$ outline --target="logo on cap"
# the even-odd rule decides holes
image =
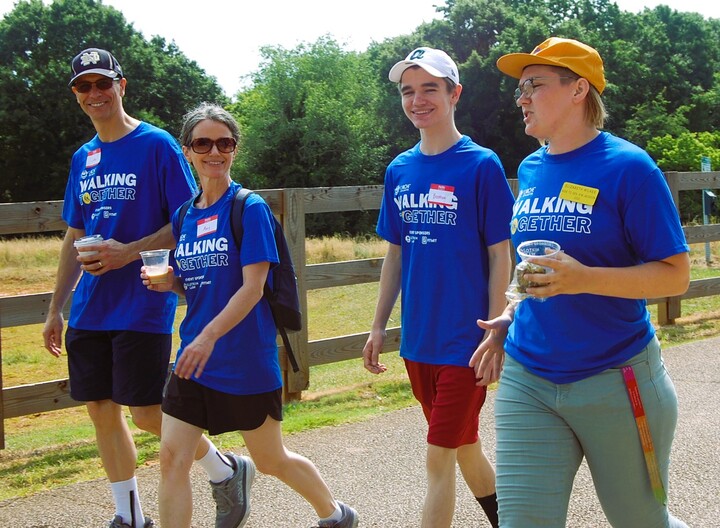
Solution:
[[[92,52],[86,52],[81,55],[80,60],[82,66],[87,66],[92,63],[93,64],[97,64],[101,60],[98,52],[94,51]]]

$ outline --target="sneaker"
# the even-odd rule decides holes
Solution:
[[[358,525],[358,516],[356,511],[352,508],[337,500],[338,505],[342,512],[342,518],[338,521],[320,521],[317,528],[356,528]]]
[[[255,465],[249,457],[236,455],[232,453],[224,454],[231,462],[233,469],[233,475],[225,481],[218,483],[210,482],[213,497],[216,503],[216,517],[215,528],[239,528],[244,526],[249,516],[250,510],[250,489],[255,476]]]
[[[124,523],[122,517],[117,514],[109,524],[107,528],[132,528],[130,524]],[[145,517],[145,521],[142,528],[154,528],[155,526],[153,520],[148,517]]]

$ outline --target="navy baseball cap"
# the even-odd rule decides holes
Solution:
[[[74,57],[71,63],[72,76],[68,84],[71,86],[79,76],[87,74],[99,74],[114,79],[123,77],[122,69],[116,58],[109,52],[105,50],[97,48],[89,48],[82,51]]]

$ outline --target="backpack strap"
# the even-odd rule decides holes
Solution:
[[[190,207],[194,202],[197,199],[198,195],[195,195],[184,203],[179,209],[178,214],[178,232],[181,232],[184,219]]]
[[[254,192],[242,186],[236,193],[231,206],[231,230],[236,246],[240,252],[243,235],[243,227],[242,218],[247,197]],[[288,359],[294,372],[299,372],[299,367],[293,351],[284,325],[278,324],[275,310],[274,297],[267,281],[264,286],[264,297],[268,300],[276,327],[281,336]],[[276,246],[277,244],[277,231],[280,226],[276,224]]]

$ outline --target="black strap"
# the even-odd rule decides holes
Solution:
[[[253,191],[242,187],[236,192],[231,208],[231,229],[238,251],[240,251],[243,234],[243,228],[242,217],[246,200]],[[299,372],[299,367],[290,343],[286,330],[282,324],[278,324],[275,312],[276,310],[271,289],[266,281],[264,288],[264,296],[268,300],[276,327],[281,336],[288,359],[294,372]],[[282,227],[276,222],[276,230]]]

